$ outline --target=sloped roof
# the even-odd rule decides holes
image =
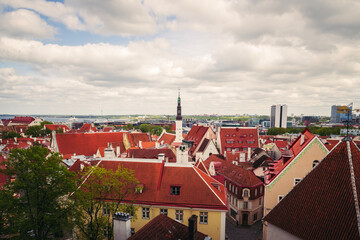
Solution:
[[[96,132],[97,130],[97,128],[91,126],[93,125],[89,123],[85,123],[80,129],[80,131],[84,131],[87,132],[91,131]]]
[[[285,148],[289,146],[289,145],[288,141],[285,140],[283,141],[278,140],[274,142],[279,149]]]
[[[168,158],[168,161],[171,162],[176,162],[176,157],[172,150],[167,148],[164,148],[160,149],[128,149],[127,154],[127,158],[137,158],[154,159],[158,159],[158,155],[161,153],[165,154],[165,158]]]
[[[203,162],[208,169],[209,167],[211,162],[221,162],[221,163],[225,161],[225,159],[223,155],[219,154],[213,154],[211,155],[204,161]]]
[[[134,175],[144,187],[142,193],[135,193],[127,195],[123,202],[130,202],[134,201],[137,204],[144,204],[166,206],[191,207],[195,208],[210,209],[227,210],[226,199],[226,188],[221,184],[216,187],[211,184],[219,182],[204,173],[199,169],[193,166],[179,167],[181,166],[169,166],[160,162],[159,163],[138,161],[127,161],[110,161],[102,160],[98,165],[107,169],[117,170],[119,166],[133,170],[134,170]],[[180,195],[171,195],[169,194],[171,186],[181,186]]]
[[[129,136],[130,134],[131,141],[133,146],[139,146],[139,141],[146,142],[151,142],[151,139],[149,134],[147,133],[130,133]]]
[[[165,133],[159,138],[161,139],[158,139],[158,141],[161,145],[166,144],[171,145],[174,141],[176,137],[176,135],[175,134]]]
[[[108,143],[119,142],[123,142],[123,132],[97,132],[93,133],[68,133],[56,134],[55,136],[58,148],[60,153],[64,155],[72,155],[75,153],[78,155],[93,156],[96,152],[99,147],[107,147]]]
[[[253,172],[249,170],[247,170],[241,167],[228,162],[223,162],[220,167],[217,171],[218,174],[222,175],[226,178],[230,179],[234,182],[238,184],[239,186],[248,187],[257,186],[255,185],[263,184],[261,180],[259,180]]]
[[[354,143],[343,141],[335,148],[299,183],[292,190],[282,201],[271,210],[264,220],[300,238],[305,239],[359,239],[358,219],[355,206],[360,204],[354,201],[354,195],[353,186],[355,185],[357,200],[360,196],[360,151]],[[353,165],[354,183],[351,179],[351,166],[350,161]],[[351,151],[351,156],[347,153]]]
[[[199,143],[204,136],[207,131],[208,131],[209,127],[203,126],[193,125],[193,126],[186,136],[185,140],[190,141],[192,141],[196,144],[194,145],[199,144]]]
[[[210,141],[209,139],[205,138],[200,146],[198,150],[198,152],[203,152],[206,148]]]
[[[115,129],[114,127],[110,126],[106,126],[101,130],[104,132],[109,132]]]
[[[64,125],[52,124],[47,124],[43,125],[46,126],[44,127],[52,131],[55,131],[59,129],[63,129],[61,130],[65,129],[65,131],[69,131],[70,130],[68,126]]]
[[[171,239],[184,240],[189,240],[189,231],[187,226],[176,221],[162,214],[160,214],[149,222],[127,240],[146,240],[150,239],[159,240],[167,240]],[[194,237],[195,240],[204,240],[207,235],[197,231]]]
[[[257,128],[247,127],[243,127],[241,128],[222,128],[220,129],[221,151],[223,153],[225,152],[227,148],[239,148],[239,150],[245,147],[257,148],[259,147],[258,130]],[[248,143],[248,141],[252,142],[254,143]],[[229,142],[233,142],[234,143],[229,143]]]
[[[142,145],[142,149],[154,148],[156,144],[156,142],[142,142],[141,145]]]

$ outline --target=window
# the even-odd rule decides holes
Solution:
[[[314,168],[315,167],[319,164],[319,161],[318,160],[314,160],[313,163],[312,167]]]
[[[145,219],[150,219],[150,209],[148,208],[142,208],[142,218]]]
[[[236,187],[235,192],[236,196],[238,193],[238,188]]]
[[[301,178],[295,178],[294,181],[294,186],[298,184],[301,180]]]
[[[283,198],[282,194],[281,196],[280,194],[278,197],[278,202],[280,202]]]
[[[248,202],[245,201],[243,204],[243,209],[248,209]]]
[[[240,144],[243,142],[240,140],[237,142]]]
[[[254,141],[247,141],[248,144],[254,144]]]
[[[259,199],[259,205],[261,205],[261,196]]]
[[[230,209],[230,214],[232,218],[236,219],[237,212],[231,208]]]
[[[236,198],[235,206],[238,207],[238,200]]]
[[[227,187],[227,181],[225,179],[225,183],[224,181],[225,184],[225,187]]]
[[[107,204],[106,203],[103,207],[103,214],[106,215],[110,215],[110,206]]]
[[[260,188],[260,194],[262,194],[262,190],[263,190],[261,186]]]
[[[227,151],[231,151],[231,148],[227,148]]]
[[[236,135],[234,134],[231,136],[236,137]]]
[[[254,191],[255,196],[257,196],[257,189],[255,189],[255,193]]]
[[[131,228],[131,236],[135,234],[135,228]]]
[[[180,195],[180,191],[181,187],[179,186],[171,186],[170,191],[170,195]]]
[[[249,194],[248,190],[244,190],[244,194],[243,195],[244,197],[248,197],[249,195]]]
[[[256,212],[253,216],[253,221],[256,221],[257,219],[257,214]]]
[[[208,212],[200,212],[200,216],[199,221],[200,224],[208,224]]]
[[[183,222],[183,210],[176,210],[175,213],[175,220],[182,222]]]
[[[251,137],[253,137],[253,134],[248,135]]]
[[[160,209],[160,214],[162,214],[166,216],[168,215],[168,209]]]

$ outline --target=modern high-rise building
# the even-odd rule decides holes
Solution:
[[[276,127],[287,128],[287,105],[282,105],[278,104],[280,105],[272,105],[271,107],[270,126],[272,127]]]
[[[343,123],[348,120],[348,114],[346,113],[338,113],[337,110],[338,107],[342,107],[339,105],[333,105],[331,108],[331,123]],[[349,118],[350,122],[352,120],[352,116],[350,112],[350,116]],[[352,103],[347,106],[351,109],[352,109]]]

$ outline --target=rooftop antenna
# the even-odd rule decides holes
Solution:
[[[351,141],[351,138],[349,136],[349,129],[351,121],[350,120],[350,115],[352,115],[352,112],[359,112],[360,110],[360,109],[352,109],[353,102],[347,106],[341,106],[337,107],[337,113],[346,113],[347,115],[346,126],[347,130],[346,131],[346,137],[342,140],[347,141]]]

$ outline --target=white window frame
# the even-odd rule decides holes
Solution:
[[[249,195],[249,189],[244,189],[243,192],[243,197],[249,197],[250,193]]]
[[[142,219],[150,219],[150,208],[144,207],[142,209]]]
[[[168,209],[160,209],[160,214],[167,216],[168,216]]]
[[[183,210],[175,210],[175,220],[180,221],[178,222],[183,222]]]
[[[199,219],[199,224],[208,224],[208,212],[200,212]]]

